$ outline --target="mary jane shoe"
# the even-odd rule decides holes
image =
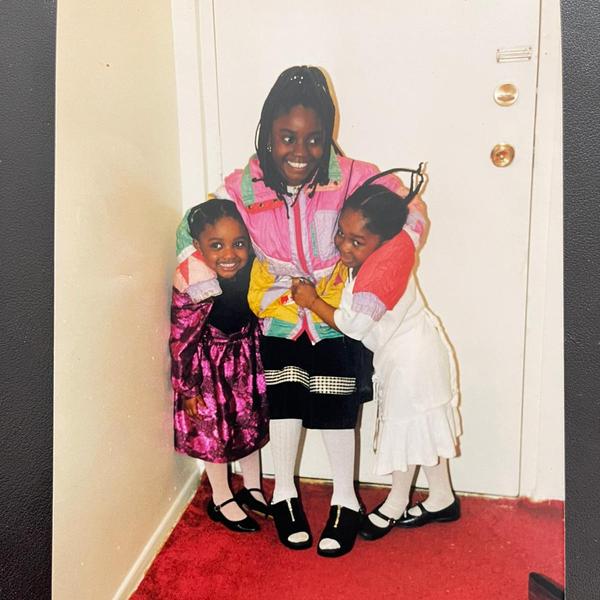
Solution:
[[[460,506],[458,498],[456,496],[453,502],[447,507],[437,511],[428,511],[421,502],[414,505],[420,508],[422,514],[414,516],[409,513],[410,508],[405,511],[396,524],[397,527],[406,528],[411,528],[420,527],[432,522],[451,522],[460,519]]]
[[[381,538],[388,534],[397,523],[397,519],[392,518],[385,515],[379,510],[384,503],[380,503],[370,514],[373,514],[387,522],[385,526],[381,527],[376,525],[369,519],[368,515],[365,515],[360,525],[359,534],[365,539],[369,541],[373,541]]]
[[[235,498],[233,497],[218,505],[215,505],[211,497],[207,505],[207,513],[210,519],[214,521],[222,524],[231,531],[243,533],[249,533],[258,531],[260,528],[258,524],[255,520],[248,516],[241,520],[235,521],[228,519],[222,512],[222,508],[228,504],[233,502],[237,502]]]
[[[245,509],[253,512],[265,518],[270,516],[269,506],[254,497],[251,492],[254,491],[262,493],[262,489],[254,488],[249,489],[244,487],[235,494],[235,497],[238,503]]]

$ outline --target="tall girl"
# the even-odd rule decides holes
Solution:
[[[259,530],[258,523],[244,512],[242,506],[266,515],[268,510],[261,491],[259,449],[268,441],[264,374],[258,349],[258,321],[248,307],[247,296],[251,265],[251,246],[247,230],[235,206],[228,200],[214,200],[196,206],[189,211],[187,219],[194,252],[190,255],[184,272],[178,269],[173,290],[170,345],[172,360],[172,382],[175,393],[175,445],[177,450],[203,460],[213,494],[207,508],[209,516],[234,531],[249,532]],[[218,287],[191,288],[185,276],[190,268],[208,271],[215,276]],[[234,498],[229,486],[227,462],[240,460],[245,486]]]
[[[270,421],[270,436],[275,474],[275,484],[271,507],[280,541],[290,549],[305,549],[312,544],[310,529],[300,501],[294,479],[294,470],[302,427],[321,430],[333,478],[333,492],[329,517],[321,533],[317,552],[324,556],[338,556],[352,549],[360,521],[360,509],[353,485],[354,434],[360,399],[344,336],[310,311],[296,305],[291,296],[292,277],[306,277],[332,306],[338,306],[344,284],[345,271],[338,263],[339,255],[333,240],[339,211],[345,198],[377,170],[373,165],[341,156],[333,139],[335,108],[325,77],[318,68],[302,66],[287,69],[279,76],[264,102],[255,140],[256,153],[245,167],[230,174],[216,195],[232,199],[246,223],[256,254],[249,288],[249,305],[262,322],[261,352],[265,370]],[[407,228],[417,241],[423,226],[423,218],[416,211],[411,213]],[[381,182],[403,195],[408,192],[397,178],[389,177]]]
[[[335,240],[342,263],[349,273],[339,308],[332,305],[311,285],[301,280],[294,281],[293,296],[297,304],[311,310],[327,323],[349,336],[360,341],[374,353],[375,385],[378,404],[376,431],[376,474],[392,474],[392,486],[388,497],[363,522],[360,533],[365,539],[374,540],[386,535],[393,526],[418,527],[433,521],[444,522],[456,520],[461,514],[451,486],[447,459],[455,456],[459,425],[457,409],[458,394],[454,359],[438,319],[427,308],[413,276],[415,246],[403,228],[407,214],[406,201],[383,186],[373,183],[375,176],[359,188],[347,199],[341,212]],[[417,465],[422,465],[429,484],[429,495],[426,501],[408,509],[409,493]],[[413,174],[414,194],[418,189],[421,175],[419,170]]]

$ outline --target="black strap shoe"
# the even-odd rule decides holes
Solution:
[[[360,525],[362,513],[340,505],[335,505],[330,507],[329,517],[324,529],[321,534],[320,541],[326,538],[334,540],[339,543],[339,548],[331,549],[322,549],[319,545],[317,548],[317,554],[326,557],[338,557],[348,553],[352,550]]]
[[[312,538],[307,520],[298,498],[289,498],[270,505],[270,513],[274,519],[278,535],[282,544],[291,549],[298,550],[309,548],[312,544]],[[296,533],[304,533],[308,534],[308,540],[300,542],[289,541],[289,537]]]
[[[362,520],[359,532],[362,537],[367,540],[372,541],[379,539],[386,535],[396,525],[397,520],[386,515],[385,515],[379,510],[384,503],[380,503],[370,514],[373,514],[387,522],[387,525],[381,527],[374,524],[366,515]]]
[[[406,528],[411,528],[420,527],[432,522],[451,522],[460,519],[460,506],[458,498],[456,496],[454,500],[447,508],[436,511],[428,511],[421,502],[414,505],[420,508],[421,514],[416,516],[409,513],[410,508],[405,511],[396,524],[397,527]]]
[[[254,497],[251,492],[254,491],[262,493],[262,491],[258,488],[251,488],[249,489],[244,487],[235,494],[234,496],[238,503],[245,509],[253,512],[265,518],[270,517],[270,513],[269,506]]]
[[[216,522],[222,523],[228,529],[235,532],[249,533],[258,531],[260,528],[258,524],[255,520],[248,516],[239,521],[233,521],[229,519],[221,512],[222,508],[228,504],[236,501],[237,500],[233,497],[218,505],[215,505],[211,497],[207,505],[207,513],[210,519]]]

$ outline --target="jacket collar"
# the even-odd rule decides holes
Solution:
[[[243,172],[241,183],[241,192],[242,200],[245,206],[249,206],[257,202],[262,202],[273,199],[275,193],[272,189],[267,187],[262,180],[262,173],[257,156],[253,155],[250,159]],[[332,146],[330,154],[329,167],[328,171],[329,179],[329,183],[325,185],[316,185],[315,192],[328,191],[340,189],[343,183],[344,175],[338,155],[336,155]],[[260,181],[252,181],[256,179],[260,179]]]

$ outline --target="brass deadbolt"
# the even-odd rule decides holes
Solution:
[[[506,143],[502,143],[494,146],[491,153],[491,159],[493,163],[496,167],[506,167],[510,165],[514,159],[515,153],[514,147],[511,145]]]
[[[518,90],[516,86],[512,83],[504,83],[497,86],[494,91],[494,99],[497,104],[504,107],[510,106],[516,102],[518,95]]]

